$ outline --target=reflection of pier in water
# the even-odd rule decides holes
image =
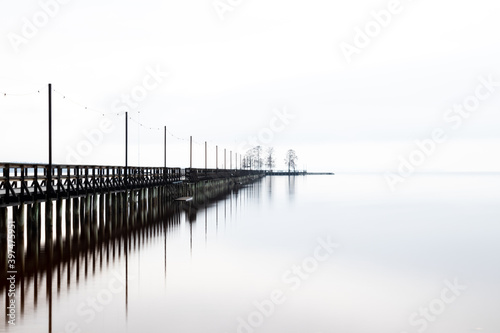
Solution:
[[[78,286],[81,277],[85,278],[109,267],[111,261],[125,258],[125,279],[128,281],[128,256],[131,251],[136,251],[146,244],[150,239],[164,235],[165,239],[165,276],[166,274],[166,236],[169,229],[180,225],[183,210],[191,229],[199,211],[205,209],[205,242],[207,229],[207,208],[214,202],[216,209],[216,228],[218,228],[218,201],[226,198],[232,193],[228,200],[232,203],[233,195],[237,197],[238,189],[243,185],[230,180],[216,180],[189,184],[183,183],[163,187],[149,188],[112,193],[90,194],[77,198],[59,199],[55,201],[41,202],[6,208],[2,211],[4,220],[16,226],[16,277],[17,301],[17,318],[22,318],[27,306],[36,308],[39,302],[40,286],[44,282],[47,295],[47,306],[49,314],[48,332],[52,332],[52,297],[56,292],[58,297],[61,292],[61,286],[65,284],[67,289],[74,285]],[[7,308],[9,298],[7,294],[8,287],[5,272],[8,272],[6,258],[2,255],[2,276],[0,282],[1,291]],[[173,200],[180,195],[193,195],[193,201],[180,203]],[[128,283],[125,287],[125,306],[128,310]],[[245,179],[249,184],[254,179]],[[54,222],[49,218],[55,214]],[[2,244],[2,252],[7,244]],[[5,316],[6,324],[9,317]]]

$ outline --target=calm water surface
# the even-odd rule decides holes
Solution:
[[[136,239],[127,240],[130,251],[125,255],[124,242],[115,244],[115,252],[104,249],[56,269],[48,284],[46,274],[35,283],[31,280],[24,285],[24,310],[18,310],[17,326],[1,325],[0,331],[13,333],[52,332],[196,332],[329,333],[405,332],[468,333],[473,332],[500,333],[500,241],[500,175],[489,174],[417,175],[409,179],[392,193],[381,175],[357,175],[290,177],[270,177],[230,195],[224,200],[199,208],[196,213],[184,213],[172,223],[143,233]]]

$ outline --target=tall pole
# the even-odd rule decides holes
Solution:
[[[166,137],[167,133],[166,126],[164,126],[164,166],[166,169],[166,143],[167,139]]]
[[[128,112],[125,112],[125,184],[127,184],[128,170]]]
[[[207,141],[205,141],[205,169],[207,169]]]
[[[216,146],[216,169],[218,169],[218,146]]]
[[[242,168],[242,157],[240,153],[240,171]]]
[[[226,169],[226,149],[224,149],[224,169]]]
[[[138,149],[138,165],[140,168],[140,126],[141,128],[140,119],[140,112],[138,109],[138,125],[137,123],[138,129],[138,145],[137,143]]]
[[[190,136],[190,168],[192,168],[192,136]]]
[[[232,151],[230,151],[230,169],[232,169]]]
[[[49,159],[48,172],[47,177],[48,175],[47,184],[47,193],[50,194],[50,192],[52,184],[52,93],[51,85],[49,82],[48,87],[48,119],[49,141]]]

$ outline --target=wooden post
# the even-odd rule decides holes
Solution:
[[[192,168],[192,136],[190,136],[190,168]]]
[[[81,197],[79,203],[79,215],[80,229],[80,233],[81,239],[79,240],[83,240],[84,239],[85,229],[85,201],[86,201],[85,197]]]
[[[65,242],[68,244],[70,244],[71,240],[71,217],[72,219],[71,210],[71,199],[69,198],[68,197],[65,201],[65,226],[66,224],[65,230],[66,234],[66,238]]]
[[[7,246],[8,224],[8,209],[5,207],[0,207],[0,251],[1,255],[0,262],[0,268],[2,272],[6,272],[7,270]]]
[[[101,239],[104,234],[104,229],[105,217],[104,219],[105,213],[105,194],[103,193],[102,192],[99,196],[99,236]]]
[[[112,230],[113,212],[113,194],[109,191],[106,195],[106,205],[107,203],[106,212],[106,220],[105,235],[110,235]]]
[[[167,138],[166,140],[167,130],[165,125],[164,127],[164,166],[166,169],[166,144]]]
[[[122,221],[123,217],[122,210],[123,212],[122,192],[117,192],[116,195],[116,214],[117,218],[116,223],[117,229],[115,230],[121,230],[122,226]]]
[[[41,242],[41,203],[36,201],[33,205],[34,223],[33,237],[35,240],[35,248],[36,246],[35,255],[35,267],[38,268],[39,254]]]
[[[49,140],[48,145],[49,143],[49,157],[47,175],[47,199],[51,198],[50,197],[51,188],[52,184],[52,97],[51,99],[52,93],[51,85],[49,82],[48,87],[48,124]]]
[[[59,253],[62,253],[62,206],[63,208],[62,202],[63,204],[62,199],[57,199],[56,202],[56,243],[57,249]]]
[[[92,232],[92,236],[94,240],[97,240],[98,232],[98,209],[99,205],[98,198],[98,194],[94,193],[92,197],[93,201],[92,206],[92,223],[91,228]]]
[[[124,182],[126,186],[128,183],[128,112],[125,112],[125,182]]]
[[[135,218],[136,212],[136,194],[135,190],[131,190],[130,195],[130,224],[132,228],[135,226],[136,220],[136,216]]]
[[[148,209],[147,222],[150,223],[152,222],[153,214],[153,192],[154,188],[151,188],[151,187],[147,189],[147,197],[148,203],[147,201]]]
[[[205,141],[205,169],[207,169],[207,141]]]
[[[129,230],[128,229],[128,225],[129,217],[128,219],[129,214],[128,203],[128,199],[129,193],[127,189],[123,194],[122,201],[123,201],[122,208],[123,220],[123,224],[125,227],[125,231]]]
[[[46,255],[50,255],[52,250],[53,250],[52,242],[53,236],[53,206],[52,201],[48,200],[45,204],[45,233]]]
[[[80,198],[77,197],[72,199],[72,203],[73,223],[73,238],[75,239],[79,239],[80,235]]]
[[[218,169],[218,146],[216,146],[216,169]]]
[[[92,218],[91,211],[92,213],[91,208],[92,202],[90,193],[86,195],[85,202],[85,238],[88,243],[86,244],[90,244],[91,226],[92,221],[91,216]]]
[[[224,149],[224,169],[226,169],[226,149]]]

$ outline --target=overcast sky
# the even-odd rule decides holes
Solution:
[[[43,0],[39,1],[2,1],[0,5],[0,110],[1,114],[0,157],[1,161],[47,162],[47,83],[53,84],[54,163],[124,164],[124,111],[129,111],[130,165],[163,166],[163,125],[168,127],[167,149],[169,166],[189,166],[189,135],[194,136],[194,166],[204,166],[204,142],[209,141],[209,167],[215,167],[215,145],[219,146],[219,165],[223,159],[223,148],[240,154],[255,143],[276,148],[277,169],[284,168],[283,160],[286,149],[295,149],[299,158],[298,165],[316,171],[395,171],[406,161],[418,171],[500,171],[500,83],[499,1],[474,1],[398,1],[268,0],[114,1]]]

